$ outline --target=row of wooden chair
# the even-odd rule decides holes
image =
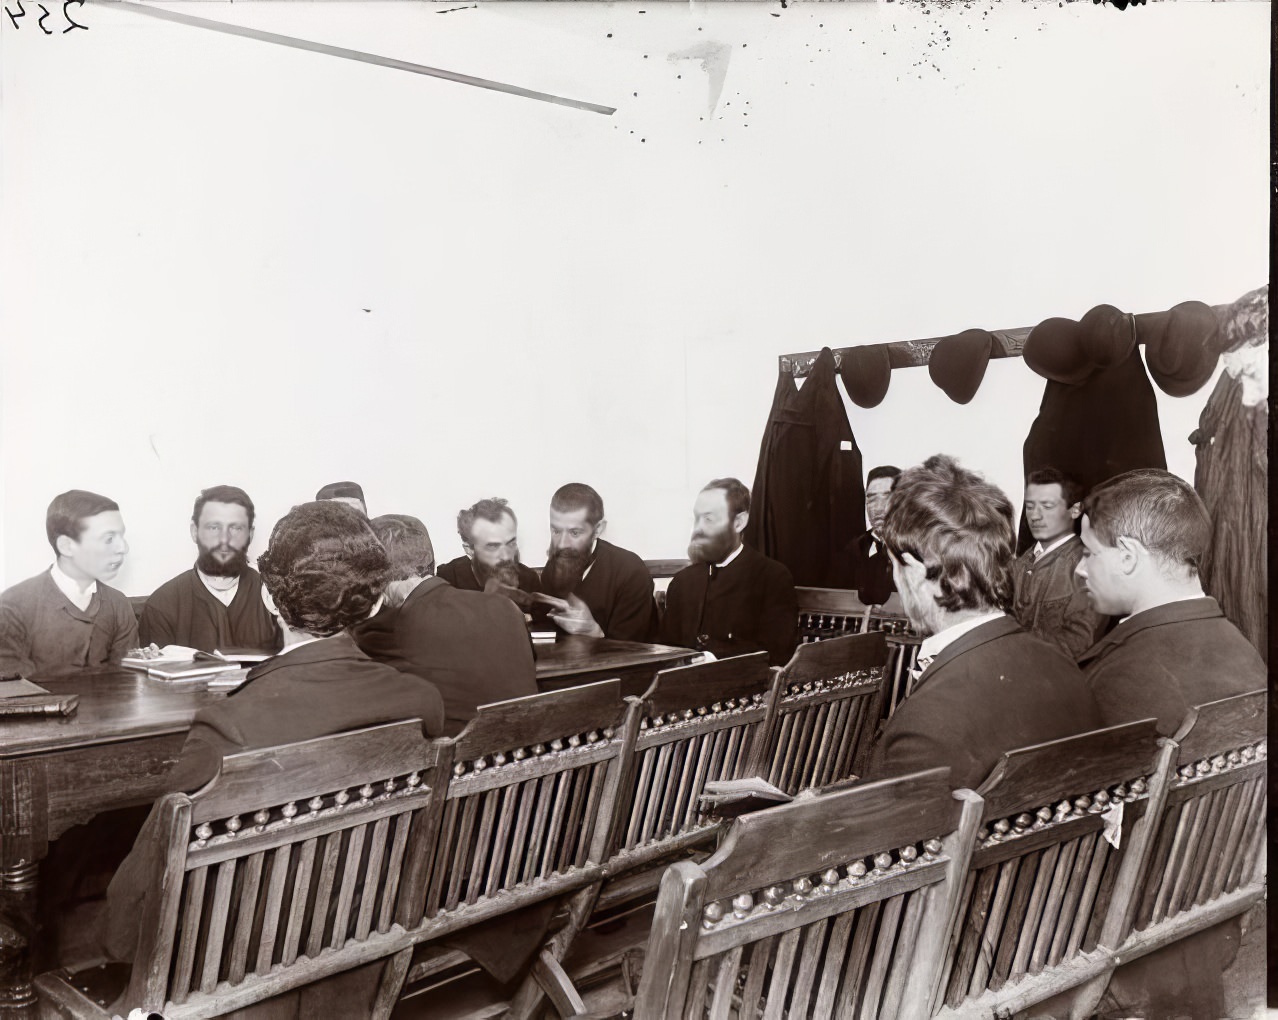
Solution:
[[[618,680],[483,707],[463,732],[453,739],[426,742],[413,722],[227,757],[219,777],[194,795],[169,794],[153,808],[163,848],[142,921],[144,936],[121,1006],[159,1012],[167,1018],[214,1016],[379,958],[390,958],[378,1015],[389,1011],[416,946],[528,906],[573,895],[569,920],[537,960],[540,979],[570,1011],[574,1001],[558,965],[595,904],[605,881],[709,840],[718,825],[700,805],[708,781],[767,774],[789,792],[847,778],[869,748],[883,693],[887,648],[881,633],[805,646],[784,670],[771,670],[763,653],[661,672],[642,696],[623,697]],[[57,971],[36,980],[48,1015],[102,1016],[106,993],[85,986],[85,978]],[[523,995],[530,1012],[539,995]]]
[[[1151,719],[1009,753],[979,790],[950,793],[944,769],[807,797],[736,819],[717,853],[705,863],[680,862],[663,877],[637,1001],[636,1020],[688,1018],[1005,1018],[1061,993],[1072,992],[1071,1016],[1090,1016],[1114,967],[1250,909],[1264,894],[1265,762],[1265,692],[1198,707],[1174,739],[1157,739]]]

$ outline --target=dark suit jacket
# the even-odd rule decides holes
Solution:
[[[443,721],[443,707],[439,692],[429,683],[368,659],[346,632],[297,647],[254,666],[243,685],[224,699],[198,712],[168,783],[171,791],[192,792],[207,783],[219,770],[222,757],[238,751],[280,745],[410,718],[421,718],[426,735],[439,735]],[[113,878],[108,889],[105,947],[114,959],[131,961],[137,945],[136,923],[154,862],[150,857],[156,849],[148,820],[132,851]]]
[[[192,568],[163,584],[148,599],[139,622],[140,639],[143,644],[176,644],[206,651],[252,650],[272,653],[280,650],[282,638],[274,617],[266,609],[261,597],[262,582],[259,574],[250,568],[243,570],[233,601],[227,606],[213,596],[200,578],[196,569]]]
[[[875,540],[871,531],[855,538],[845,546],[844,557],[846,564],[843,572],[849,587],[855,589],[860,600],[867,605],[883,605],[896,590],[892,570],[891,559],[884,547]]]
[[[446,734],[458,733],[481,705],[538,693],[531,640],[522,615],[514,603],[505,597],[457,589],[435,576],[421,581],[398,608],[386,609],[351,630],[352,637],[366,654],[377,661],[430,681],[443,697]]]
[[[463,555],[437,568],[437,575],[457,589],[482,592],[484,586],[477,579],[470,559]],[[526,592],[540,592],[541,588],[539,577],[536,571],[520,562],[518,566],[519,588]]]
[[[1136,614],[1120,624],[1082,655],[1079,661],[1108,726],[1156,716],[1160,735],[1171,736],[1177,731],[1190,707],[1267,687],[1267,670],[1257,651],[1235,626],[1226,620],[1215,599],[1208,597],[1171,603]]]
[[[785,566],[744,544],[738,556],[711,580],[708,564],[695,563],[675,574],[668,588],[666,611],[661,623],[659,641],[666,644],[706,650],[721,658],[767,650],[772,665],[784,665],[793,653],[797,643],[798,608],[791,574]]]
[[[594,618],[609,639],[643,642],[652,641],[656,625],[656,617],[653,580],[643,561],[636,554],[600,539],[597,543],[593,562],[586,577],[577,586],[574,593],[585,602]]]
[[[1060,651],[1023,630],[1010,616],[979,625],[941,650],[921,676],[914,689],[883,726],[873,748],[864,779],[880,779],[938,766],[950,766],[953,787],[976,789],[1006,751],[1087,732],[1104,724],[1080,670]]]

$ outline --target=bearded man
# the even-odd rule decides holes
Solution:
[[[607,525],[602,498],[589,484],[570,483],[560,487],[552,498],[549,510],[551,540],[541,578],[542,592],[564,601],[567,606],[549,616],[565,632],[619,640],[649,642],[655,629],[655,609],[653,580],[640,557],[601,538]]]
[[[437,576],[459,589],[505,594],[528,613],[537,603],[528,596],[541,590],[538,574],[520,561],[517,517],[504,498],[481,499],[472,506],[460,511],[457,518],[457,529],[465,554],[438,567]]]
[[[787,567],[744,544],[741,537],[749,518],[750,491],[735,477],[709,481],[694,502],[694,528],[688,554],[693,563],[673,576],[667,594],[667,608],[659,629],[661,643],[694,648],[720,658],[767,650],[772,666],[785,665],[796,648],[798,611],[792,576]]]
[[[221,485],[203,490],[195,501],[189,532],[199,551],[195,566],[163,584],[149,597],[138,625],[142,643],[174,644],[211,652],[247,651],[273,653],[280,649],[282,638],[274,619],[262,603],[260,574],[248,566],[247,549],[253,538],[255,508],[245,491],[235,486]]]

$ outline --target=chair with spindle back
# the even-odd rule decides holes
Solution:
[[[765,754],[755,770],[791,796],[804,788],[829,785],[857,773],[873,741],[886,688],[885,673],[889,652],[883,633],[865,633],[799,645],[789,663],[776,674],[772,698],[774,713],[765,744]]]
[[[1158,819],[1152,794],[1170,769],[1170,747],[1158,742],[1154,720],[1143,720],[1006,753],[978,792],[982,798],[981,827],[968,874],[951,923],[948,947],[933,1002],[938,1017],[1007,1016],[1061,992],[1083,985],[1112,966],[1101,932],[1126,910],[1149,852],[1150,838]],[[1106,836],[1119,840],[1117,849]]]
[[[943,946],[945,920],[969,857],[979,819],[979,800],[968,791],[951,794],[946,768],[825,793],[808,793],[790,803],[736,818],[718,851],[705,863],[679,862],[664,875],[635,1008],[635,1020],[681,1020],[686,1017],[884,1018],[922,1017]]]
[[[423,739],[418,719],[227,756],[217,777],[194,795],[168,794],[156,803],[151,818],[157,833],[156,868],[139,916],[139,946],[121,1005],[124,1013],[135,1007],[173,1019],[218,1016],[380,958],[395,957],[382,979],[374,1015],[387,1016],[408,961],[410,935],[395,921],[405,873],[420,853],[415,835],[422,829],[439,786],[440,747]],[[105,1018],[104,995],[75,975],[54,971],[36,979],[44,1015]]]
[[[1262,690],[1205,704],[1192,709],[1173,741],[1174,751],[1167,783],[1158,793],[1163,801],[1156,838],[1141,883],[1126,912],[1108,934],[1107,945],[1113,946],[1124,963],[1244,912],[1265,895],[1266,747],[1266,692]]]

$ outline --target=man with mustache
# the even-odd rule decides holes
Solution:
[[[505,499],[493,498],[482,500],[458,513],[457,528],[465,554],[439,566],[436,575],[461,590],[498,591],[509,596],[527,612],[533,601],[526,596],[542,590],[536,572],[520,562],[517,535],[517,518]]]
[[[620,640],[643,642],[651,640],[655,625],[655,607],[652,578],[642,560],[634,553],[607,542],[602,537],[607,524],[601,497],[592,487],[581,483],[568,483],[556,491],[551,501],[549,513],[551,540],[541,578],[542,590],[548,595],[567,601],[567,608],[549,615],[565,631]]]
[[[246,551],[253,537],[255,508],[245,491],[235,486],[221,485],[203,490],[194,503],[189,534],[199,550],[195,566],[163,584],[149,597],[139,625],[142,643],[174,644],[206,651],[254,651],[272,653],[281,647],[281,636],[273,618],[262,603],[260,574],[248,566]]]
[[[105,583],[117,575],[129,550],[119,504],[103,496],[83,490],[71,490],[56,496],[46,513],[46,535],[57,557],[51,568],[6,590],[0,597],[0,676],[72,673],[76,671],[119,662],[137,642],[138,633],[135,615],[125,595]]]
[[[797,602],[789,569],[742,543],[742,534],[749,519],[750,491],[735,477],[709,481],[694,502],[694,529],[688,555],[694,562],[673,577],[667,592],[667,607],[659,631],[661,643],[699,649],[720,658],[766,650],[774,667],[787,663],[797,644]]]

